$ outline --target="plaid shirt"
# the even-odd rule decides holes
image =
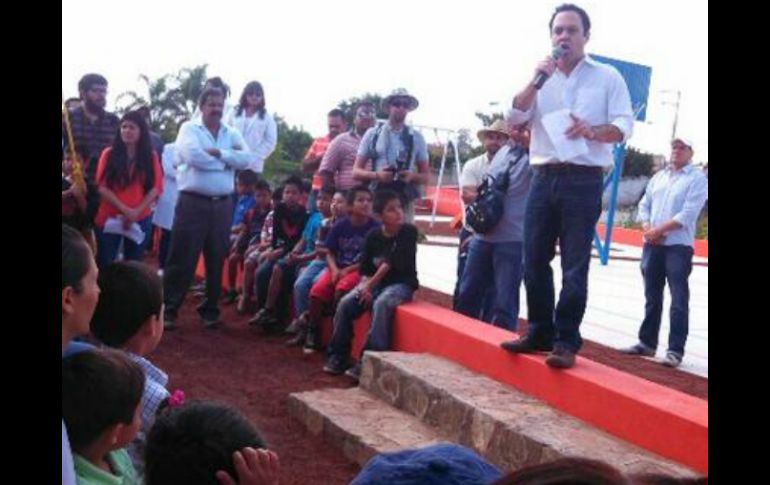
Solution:
[[[146,359],[133,353],[127,352],[128,356],[141,367],[145,375],[145,384],[141,404],[141,426],[136,438],[128,445],[128,451],[138,475],[143,477],[144,467],[144,461],[143,457],[147,434],[153,424],[159,405],[171,395],[166,388],[169,376]]]
[[[350,131],[339,135],[329,143],[319,168],[319,172],[328,172],[334,175],[334,184],[337,189],[347,190],[358,184],[353,178],[353,170],[361,138],[354,129]]]
[[[96,156],[97,160],[103,149],[111,145],[118,131],[119,125],[119,119],[115,114],[104,111],[94,122],[91,122],[86,115],[83,106],[69,111],[69,117],[72,128],[73,137],[76,148],[88,158],[84,161],[87,163]],[[67,138],[66,134],[66,130],[63,124],[62,129],[63,137],[66,143]]]

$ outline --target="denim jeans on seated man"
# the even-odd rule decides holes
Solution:
[[[373,291],[371,322],[364,350],[386,351],[391,349],[392,326],[396,308],[401,304],[412,300],[414,289],[406,284],[398,283]],[[333,334],[327,351],[330,357],[335,356],[347,361],[351,351],[354,321],[364,313],[365,309],[359,302],[358,292],[354,290],[350,292],[340,300],[333,321],[334,325]]]
[[[692,269],[693,247],[685,245],[673,245],[669,246],[644,244],[641,266],[645,287],[645,316],[639,332],[639,340],[649,348],[656,349],[661,322],[663,303],[663,294],[666,281],[668,282],[672,298],[670,310],[670,331],[667,351],[676,353],[680,357],[684,357],[684,349],[688,334],[689,314],[689,291],[688,278]]]
[[[601,171],[583,171],[576,169],[565,172],[543,170],[538,167],[535,171],[528,199],[525,220],[525,279],[528,307],[529,335],[539,344],[559,346],[577,354],[582,344],[579,328],[584,315],[587,299],[588,274],[594,230],[601,211],[601,197],[603,190],[603,177]],[[557,239],[559,243],[562,272],[562,289],[554,313],[555,295],[553,272],[550,263],[554,258]]]
[[[470,241],[469,252],[460,286],[457,311],[476,319],[482,310],[489,289],[493,287],[494,295],[491,313],[489,317],[489,323],[502,328],[515,331],[517,327],[519,310],[519,290],[522,279],[523,259],[523,242],[504,242],[492,243],[475,238]]]

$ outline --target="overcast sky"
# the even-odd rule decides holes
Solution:
[[[210,76],[219,75],[230,85],[236,100],[247,81],[258,80],[265,86],[268,111],[280,113],[290,124],[301,125],[315,136],[324,134],[325,114],[341,100],[368,92],[386,94],[395,87],[405,87],[419,99],[420,107],[409,116],[412,123],[450,128],[481,128],[473,112],[500,110],[532,75],[536,63],[551,51],[547,23],[558,1],[508,0],[448,0],[441,2],[422,0],[253,0],[185,1],[135,0],[129,3],[109,0],[64,0],[62,4],[62,95],[77,96],[77,81],[85,72],[100,72],[109,80],[108,104],[111,109],[119,92],[140,88],[139,73],[155,77],[208,62]],[[637,123],[630,145],[667,155],[674,120],[676,91],[681,92],[677,133],[694,139],[696,162],[708,160],[708,3],[690,0],[589,0],[578,2],[590,15],[593,27],[586,51],[651,67],[653,72],[646,123]],[[436,140],[433,133],[425,132],[428,142]]]

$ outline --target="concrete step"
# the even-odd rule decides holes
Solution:
[[[291,394],[288,401],[289,411],[292,416],[302,422],[312,434],[321,436],[330,444],[342,450],[346,457],[362,466],[372,457],[380,453],[422,447],[446,441],[435,431],[416,418],[385,403],[359,388],[335,389],[327,389]]]
[[[393,352],[366,352],[364,361],[360,387],[378,398],[416,418],[435,429],[451,441],[470,447],[503,470],[509,471],[567,456],[577,456],[601,460],[627,473],[649,472],[688,477],[701,475],[691,469],[661,457],[606,433],[591,425],[557,410],[545,403],[490,378],[473,372],[451,361],[428,354]],[[593,397],[586,395],[583,399],[589,400]]]

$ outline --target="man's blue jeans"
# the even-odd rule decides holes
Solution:
[[[510,330],[516,330],[518,321],[519,305],[519,290],[522,277],[522,242],[506,242],[490,243],[474,237],[471,241],[459,292],[457,311],[470,317],[477,318],[484,304],[485,295],[490,287],[494,288],[495,294],[490,321],[493,325]]]
[[[603,190],[603,178],[601,169],[569,166],[560,171],[535,167],[526,209],[524,235],[525,280],[528,306],[529,336],[538,344],[551,344],[577,353],[582,344],[579,328],[585,312],[588,290],[588,274],[594,230],[601,211],[601,197]],[[550,263],[554,259],[557,240],[560,248],[562,272],[562,289],[554,313],[555,293],[552,269]]]
[[[682,358],[688,333],[689,321],[689,290],[688,279],[692,269],[693,247],[682,245],[662,246],[645,244],[643,250],[641,268],[645,286],[645,316],[639,332],[639,340],[645,345],[653,349],[657,348],[659,331],[661,324],[664,286],[667,280],[671,292],[670,327],[668,350],[677,354]]]

